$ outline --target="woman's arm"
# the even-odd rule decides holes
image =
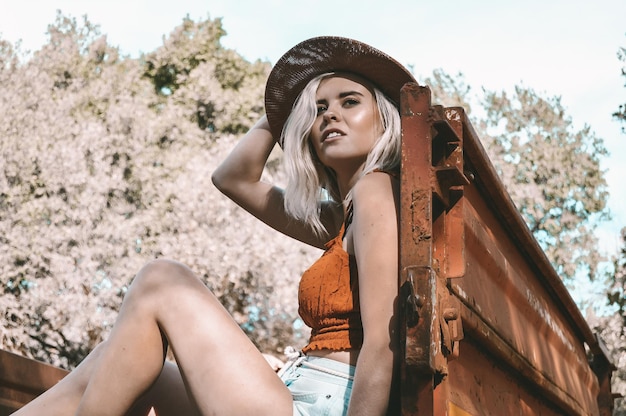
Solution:
[[[285,213],[283,190],[271,184],[261,181],[261,176],[268,158],[276,143],[271,133],[267,120],[264,115],[238,143],[228,156],[213,173],[212,178],[213,182],[217,188],[236,203],[259,219],[275,229],[298,240],[322,249],[329,236],[318,237],[312,232],[311,228],[301,222],[293,220]]]
[[[399,353],[397,314],[396,306],[398,291],[398,187],[397,180],[385,173],[376,172],[367,175],[359,180],[353,189],[354,217],[352,227],[352,242],[358,270],[360,305],[364,334],[364,341],[358,359],[348,415],[385,415],[387,411],[396,358]]]

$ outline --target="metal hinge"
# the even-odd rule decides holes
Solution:
[[[405,269],[404,302],[407,331],[405,358],[408,365],[412,365],[421,371],[427,371],[443,376],[447,375],[447,362],[459,356],[459,344],[463,337],[462,323],[460,315],[460,303],[449,290],[446,283],[446,279],[439,277],[432,267],[414,266]]]

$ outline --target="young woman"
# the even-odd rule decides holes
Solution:
[[[266,115],[250,130],[213,174],[214,185],[243,208],[281,233],[325,250],[321,258],[304,273],[299,288],[299,313],[312,330],[310,341],[278,375],[203,283],[185,265],[169,260],[154,260],[138,272],[124,300],[117,321],[108,340],[95,349],[70,375],[16,414],[21,415],[108,415],[145,414],[152,405],[158,415],[382,415],[387,412],[397,378],[398,341],[397,337],[398,175],[400,152],[399,88],[414,79],[409,72],[393,59],[368,45],[346,38],[323,37],[306,40],[289,50],[272,69],[266,88]],[[267,159],[277,140],[283,148],[289,182],[284,190],[260,180]],[[173,351],[178,365],[163,362],[168,345]]]

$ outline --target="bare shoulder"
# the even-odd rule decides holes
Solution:
[[[397,239],[399,212],[399,181],[391,175],[381,172],[373,172],[361,178],[352,189],[353,223],[352,238],[363,242],[370,239],[377,242],[391,245]]]
[[[396,209],[399,196],[399,180],[395,177],[387,173],[376,171],[368,174],[359,179],[352,189],[353,203],[355,209],[362,208],[369,210],[373,208],[391,208]]]

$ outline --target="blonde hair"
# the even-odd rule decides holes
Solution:
[[[285,165],[288,181],[285,190],[284,204],[286,212],[294,218],[309,224],[315,233],[320,236],[327,232],[321,221],[320,215],[322,200],[330,200],[341,204],[338,186],[333,170],[320,163],[309,139],[310,132],[317,114],[316,93],[320,83],[324,79],[332,76],[336,73],[326,73],[313,78],[300,93],[283,128],[281,139],[285,156]],[[401,154],[401,126],[398,108],[378,89],[374,87],[374,96],[378,109],[383,132],[370,151],[365,162],[361,177],[375,170],[398,172]],[[351,198],[351,192],[344,198],[349,202]]]

